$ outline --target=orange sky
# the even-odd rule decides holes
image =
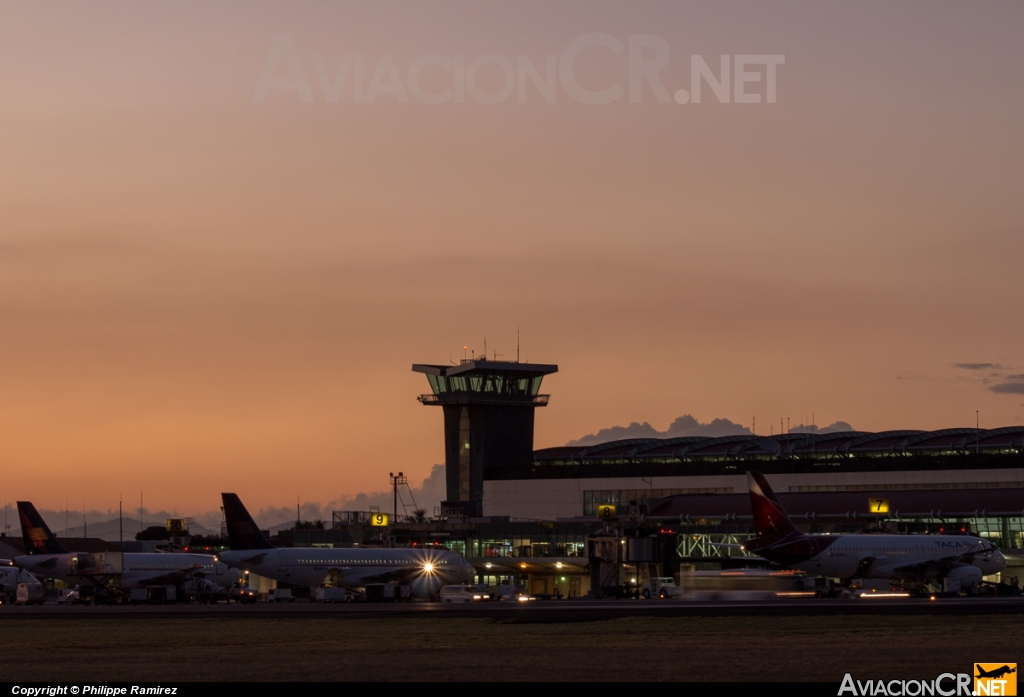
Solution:
[[[1024,373],[1021,176],[1024,7],[1017,4],[959,5],[693,3],[418,3],[178,4],[4,4],[0,14],[0,445],[5,496],[48,507],[116,508],[118,493],[183,513],[215,509],[222,490],[238,491],[254,508],[382,489],[396,467],[420,479],[443,457],[441,414],[414,401],[428,387],[413,362],[445,362],[467,344],[513,356],[517,326],[529,360],[559,363],[561,371],[546,382],[552,405],[538,413],[537,447],[556,445],[608,426],[646,420],[661,429],[681,414],[767,424],[815,412],[819,425],[842,419],[863,430],[973,425],[977,408],[984,426],[1024,424],[1024,394],[990,390]],[[366,84],[382,56],[390,56],[402,77],[418,55],[527,57],[535,67],[587,32],[663,37],[672,58],[660,74],[670,94],[689,85],[690,54],[701,54],[717,72],[720,54],[782,54],[776,104],[720,104],[705,86],[702,104],[659,103],[648,86],[640,103],[582,104],[559,86],[552,104],[530,84],[525,102],[400,103],[394,94],[355,104],[351,73],[334,104],[325,96],[313,55],[334,75],[345,56],[364,55]],[[314,99],[304,104],[296,90],[277,89],[254,103],[254,91],[278,36],[289,36]],[[592,47],[578,57],[576,77],[589,90],[628,82],[627,56]],[[421,83],[435,93],[452,86],[442,67],[425,67]],[[503,73],[492,63],[476,73],[482,92],[500,90]],[[993,363],[993,369],[965,370],[956,363]]]

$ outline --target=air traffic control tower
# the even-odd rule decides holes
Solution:
[[[447,498],[441,505],[447,515],[482,516],[484,471],[500,468],[528,467],[532,464],[535,408],[548,405],[548,395],[539,394],[543,376],[557,372],[557,365],[464,359],[460,365],[413,365],[413,371],[426,374],[432,393],[419,396],[419,401],[426,406],[441,406],[444,413]]]

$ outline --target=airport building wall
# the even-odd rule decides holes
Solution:
[[[675,494],[739,494],[748,491],[745,472],[732,475],[713,475],[645,477],[503,479],[485,481],[483,489],[483,515],[549,520],[596,515],[597,504],[608,503],[623,506],[639,498],[658,498]],[[940,490],[1024,488],[1024,467],[989,469],[883,470],[878,471],[769,474],[768,479],[777,492]],[[755,462],[738,467],[759,468]]]

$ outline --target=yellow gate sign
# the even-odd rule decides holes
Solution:
[[[389,522],[389,518],[388,514],[384,513],[377,512],[371,514],[371,527],[387,527]]]
[[[167,519],[167,531],[171,533],[183,533],[185,530],[185,523],[184,519]]]
[[[869,511],[873,513],[888,513],[890,510],[889,503],[889,499],[885,498],[869,498]]]
[[[597,511],[598,518],[602,520],[615,520],[617,517],[616,506],[611,504],[602,504],[598,506]]]

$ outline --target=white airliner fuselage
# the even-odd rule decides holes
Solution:
[[[185,553],[124,553],[123,558],[123,571],[119,575],[119,587],[125,590],[182,579],[192,576],[199,576],[227,588],[240,579],[240,573],[212,555]],[[52,578],[71,583],[81,581],[86,574],[80,573],[76,562],[81,555],[74,553],[36,554],[15,557],[13,564],[40,577]],[[104,574],[88,574],[88,576],[101,576]]]
[[[279,582],[314,587],[329,583],[338,587],[359,588],[369,583],[382,582],[410,583],[421,582],[433,586],[470,583],[475,577],[475,569],[459,555],[449,551],[424,548],[281,548],[275,549],[234,550],[221,553],[218,558],[230,565]]]
[[[904,578],[920,564],[924,578],[935,578],[941,572],[924,568],[944,559],[965,558],[984,575],[997,574],[1006,567],[1006,561],[1001,552],[988,540],[966,536],[856,534],[835,536],[835,541],[815,556],[794,566],[810,573],[835,578],[850,578],[857,574],[859,569],[866,572],[864,576],[872,578]]]

